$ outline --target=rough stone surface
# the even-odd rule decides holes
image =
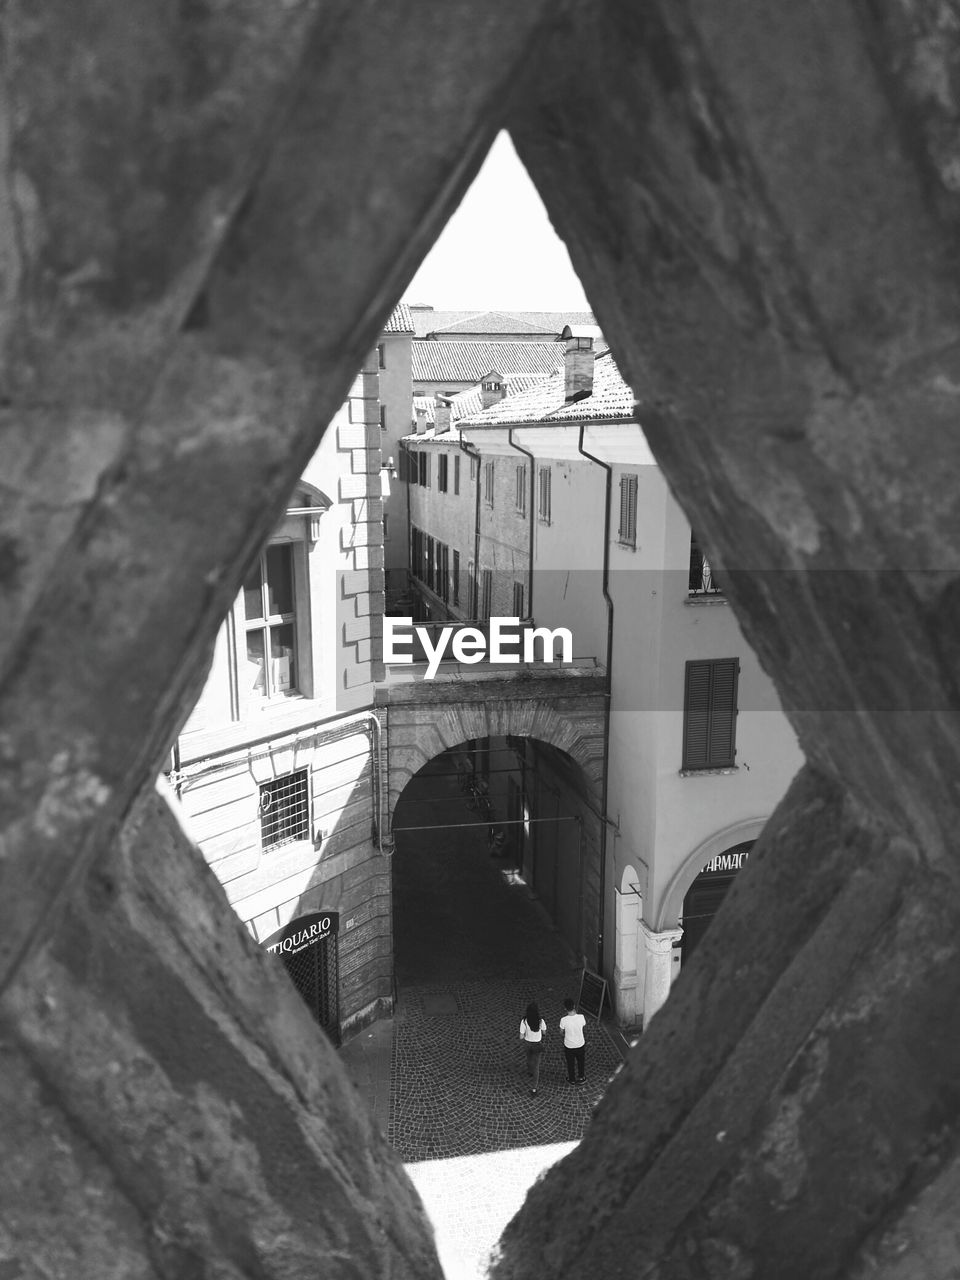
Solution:
[[[296,1276],[316,1273],[316,1250],[343,1275],[431,1275],[430,1241],[393,1159],[369,1134],[334,1067],[317,1074],[317,1036],[264,975],[236,924],[207,897],[159,889],[152,854],[169,847],[183,887],[197,871],[149,801],[135,857],[115,836],[190,705],[221,614],[396,298],[466,185],[504,115],[639,401],[646,434],[783,700],[810,763],[773,820],[704,943],[607,1096],[582,1146],[538,1185],[505,1237],[497,1276],[798,1277],[956,1275],[957,992],[960,564],[956,129],[960,43],[953,6],[939,0],[611,1],[607,4],[377,4],[372,0],[228,0],[162,7],[139,0],[58,1],[5,12],[0,181],[0,593],[0,937],[3,1269],[40,1257],[49,1276]]]

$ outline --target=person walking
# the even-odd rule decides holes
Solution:
[[[531,1096],[537,1096],[544,1044],[543,1038],[547,1030],[546,1022],[542,1019],[537,1004],[532,1001],[527,1007],[524,1017],[520,1024],[520,1036],[525,1048],[528,1075],[532,1076]]]
[[[574,1000],[568,997],[564,1001],[565,1014],[560,1020],[559,1026],[563,1034],[563,1045],[569,1083],[585,1083],[585,1038],[584,1031],[586,1020],[583,1014],[577,1011]]]

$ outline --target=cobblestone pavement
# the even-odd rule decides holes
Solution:
[[[550,980],[503,980],[421,985],[404,992],[394,1022],[392,1081],[388,1139],[406,1161],[437,1159],[579,1140],[607,1083],[623,1059],[604,1027],[588,1022],[585,1086],[568,1084],[558,1024],[573,979],[568,971],[560,971]],[[527,1002],[536,999],[548,1027],[538,1093],[532,1098],[518,1026]]]

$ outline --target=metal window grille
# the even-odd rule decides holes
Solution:
[[[720,594],[722,589],[702,550],[698,545],[695,535],[691,535],[690,564],[689,569],[688,590],[689,594]]]
[[[310,839],[309,789],[307,768],[270,781],[260,786],[259,809],[261,828],[261,842],[264,850],[277,848],[295,841]]]

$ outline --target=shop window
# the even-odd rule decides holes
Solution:
[[[259,811],[262,847],[265,851],[310,838],[309,785],[307,769],[302,769],[269,781],[261,785],[259,791]]]
[[[243,591],[247,669],[247,696],[254,699],[269,699],[294,694],[299,690],[295,586],[292,543],[268,545],[244,580]]]
[[[686,663],[685,684],[682,770],[691,771],[709,769],[733,768],[735,759],[735,737],[739,664],[736,658],[707,661],[691,661]]]

